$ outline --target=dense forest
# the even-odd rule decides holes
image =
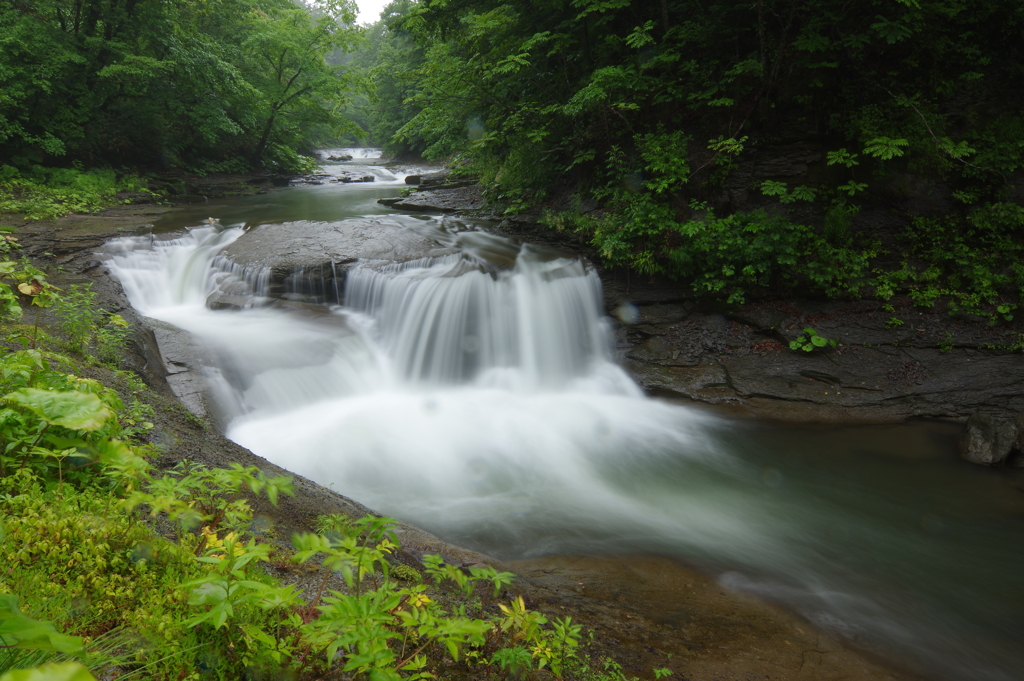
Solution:
[[[340,140],[381,145],[395,155],[424,156],[481,179],[492,202],[509,215],[540,206],[547,225],[586,237],[606,264],[687,281],[698,295],[735,303],[754,295],[911,296],[922,305],[944,300],[955,310],[1006,318],[1022,301],[1024,270],[1019,262],[1024,134],[1021,88],[1024,7],[1011,0],[726,1],[700,0],[395,0],[370,27],[354,27],[354,6],[347,1],[205,0],[171,3],[150,0],[6,0],[1,3],[0,165],[9,190],[26,177],[52,179],[55,167],[182,168],[195,172],[308,169],[313,147]]]
[[[353,61],[369,63],[377,97],[365,110],[365,124],[374,139],[395,151],[452,159],[482,177],[491,197],[512,213],[540,203],[550,226],[586,234],[606,263],[690,281],[695,293],[736,303],[753,293],[891,297],[902,290],[926,307],[941,299],[954,309],[1005,319],[1020,302],[1024,276],[1018,257],[1023,220],[1019,173],[1024,161],[1024,119],[1020,110],[1024,9],[1019,3],[964,0],[877,0],[858,3],[796,0],[631,2],[627,0],[398,2],[388,7]]]
[[[353,84],[343,71],[326,65],[325,54],[351,46],[359,34],[350,28],[355,16],[353,3],[337,0],[316,3],[315,12],[286,0],[205,0],[172,3],[149,0],[7,0],[0,4],[0,76],[5,85],[0,100],[0,160],[21,169],[33,163],[48,165],[182,166],[200,171],[241,170],[260,165],[290,167],[297,165],[296,151],[337,135],[344,119],[337,114]]]

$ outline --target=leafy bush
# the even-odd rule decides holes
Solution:
[[[92,356],[101,361],[111,362],[115,360],[119,351],[128,345],[128,323],[119,315],[101,310],[96,303],[96,294],[91,290],[91,283],[84,286],[73,284],[67,292],[61,295],[55,306],[55,314],[59,318],[61,329],[67,337],[67,346],[70,351]]]
[[[113,170],[98,169],[85,172],[75,169],[34,167],[26,174],[10,166],[3,166],[0,170],[0,212],[23,213],[28,219],[49,219],[76,212],[86,213],[95,212],[118,202],[116,195],[121,192],[143,192],[148,191],[144,180],[136,175],[125,175],[119,178]]]

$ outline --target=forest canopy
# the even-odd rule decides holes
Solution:
[[[361,34],[353,26],[356,6],[349,0],[320,0],[310,7],[286,0],[0,0],[0,164],[22,169],[33,164],[148,167],[185,167],[200,171],[241,170],[262,166],[292,169],[301,163],[296,152],[337,136],[351,125],[340,113],[356,82],[344,68],[327,65],[326,54],[352,48]]]
[[[353,60],[369,62],[377,96],[361,115],[374,140],[395,151],[449,159],[481,177],[491,197],[511,214],[538,204],[546,208],[548,225],[586,235],[606,263],[687,280],[701,293],[739,303],[750,290],[863,296],[866,287],[884,297],[909,287],[926,303],[951,294],[956,309],[1016,306],[1024,289],[1024,273],[1015,255],[1021,249],[1024,152],[1023,62],[1024,5],[1012,0],[426,0],[395,0]],[[867,215],[877,208],[894,217],[884,224]]]

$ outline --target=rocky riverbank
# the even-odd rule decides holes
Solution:
[[[616,559],[552,558],[504,566],[490,558],[447,543],[415,527],[403,524],[399,532],[403,549],[400,560],[415,565],[423,553],[441,553],[452,563],[464,565],[485,562],[511,568],[520,575],[517,587],[530,605],[555,616],[569,615],[595,633],[592,654],[610,654],[623,663],[627,673],[649,678],[654,667],[674,669],[675,677],[700,681],[715,679],[912,679],[908,674],[892,671],[817,631],[793,615],[719,586],[716,582],[667,559],[633,557]],[[170,466],[185,458],[214,466],[234,462],[258,466],[270,474],[284,474],[282,470],[218,435],[213,419],[195,407],[200,404],[198,382],[181,379],[195,376],[195,359],[181,333],[137,316],[128,304],[118,283],[108,277],[96,253],[106,239],[145,231],[168,206],[121,206],[93,216],[71,216],[48,222],[26,222],[9,215],[0,221],[15,225],[25,253],[49,272],[58,286],[92,283],[104,307],[132,320],[136,341],[123,358],[122,366],[138,371],[153,389],[147,397],[158,413],[152,441],[161,449],[160,466]],[[308,529],[317,515],[336,512],[358,514],[371,512],[360,504],[299,477],[295,499],[284,499],[279,507],[260,505],[256,511],[273,523],[279,536],[288,537],[293,530]],[[187,398],[191,388],[194,414],[182,406],[177,395]],[[97,376],[116,385],[117,379],[96,368]]]

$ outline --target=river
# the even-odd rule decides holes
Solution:
[[[109,244],[110,268],[139,312],[187,330],[206,348],[206,373],[227,435],[258,455],[378,510],[434,532],[445,539],[507,559],[557,554],[657,554],[676,558],[716,576],[720,584],[783,603],[819,626],[936,678],[958,681],[1008,681],[1024,678],[1024,500],[1019,473],[974,467],[956,458],[956,426],[936,422],[879,427],[797,427],[729,419],[709,411],[648,398],[616,363],[598,276],[587,263],[548,249],[517,245],[476,230],[480,225],[429,215],[402,215],[375,202],[399,194],[404,178],[366,158],[324,167],[329,174],[350,170],[373,173],[376,182],[285,187],[264,195],[211,202],[173,212],[149,236],[125,238]],[[458,253],[397,265],[361,262],[348,272],[341,304],[310,311],[258,307],[213,311],[205,306],[209,293],[243,278],[258,297],[259,277],[231,267],[219,254],[227,245],[264,225],[306,221],[334,222],[373,215],[455,245]]]

